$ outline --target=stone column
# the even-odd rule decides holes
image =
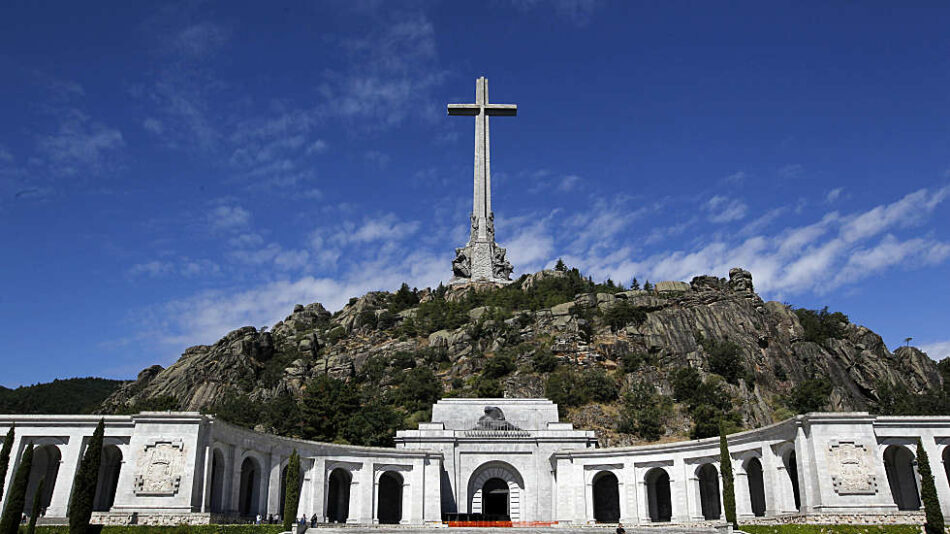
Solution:
[[[15,432],[14,439],[11,450],[11,454],[4,482],[4,490],[2,498],[0,498],[0,510],[3,510],[6,505],[6,500],[8,496],[14,474],[19,463],[20,458],[22,455],[22,451],[20,451],[22,440],[21,436],[19,432]],[[2,434],[4,437],[8,429],[4,429]]]
[[[210,511],[212,477],[213,449],[211,445],[206,445],[204,451],[202,496],[201,505],[201,512],[205,513]]]
[[[783,486],[780,482],[780,476],[786,476],[781,460],[775,453],[770,444],[765,444],[762,449],[762,456],[763,482],[765,497],[766,508],[765,513],[765,517],[773,517],[779,514],[784,500]]]
[[[699,479],[694,469],[690,472],[686,473],[687,489],[686,493],[688,509],[688,516],[690,520],[697,521],[703,521],[700,486]]]
[[[326,459],[317,457],[313,459],[311,470],[311,477],[310,481],[311,491],[309,498],[312,513],[316,513],[320,522],[325,523],[328,521],[326,513],[325,492],[327,485],[326,475],[327,477]]]
[[[689,518],[687,494],[689,490],[689,482],[686,471],[687,467],[682,458],[676,458],[670,471],[671,475],[670,485],[671,497],[671,503],[673,508],[673,512],[671,521],[676,522],[685,522]]]
[[[284,510],[280,510],[280,497],[282,463],[282,458],[277,452],[271,452],[270,457],[269,487],[266,510],[266,515],[274,514],[275,518],[278,514],[282,514]]]
[[[400,524],[415,524],[420,522],[417,519],[413,505],[413,484],[410,483],[410,479],[412,474],[414,473],[410,472],[403,477],[402,494],[402,515],[400,520]]]
[[[737,518],[743,518],[754,517],[751,505],[751,495],[749,488],[748,474],[745,470],[744,462],[740,461],[734,464],[734,486],[736,502],[736,508]]]
[[[240,512],[239,508],[241,479],[241,459],[244,449],[240,447],[233,446],[230,465],[231,469],[231,476],[229,477],[231,481],[228,501],[228,506],[227,510],[237,516]]]
[[[631,461],[626,462],[620,475],[624,481],[624,492],[620,492],[623,500],[621,504],[621,522],[628,524],[636,524],[640,522],[641,516],[639,512],[637,489],[639,487],[636,476],[636,469]]]
[[[421,497],[424,501],[423,508],[423,521],[428,524],[441,524],[441,477],[442,463],[437,457],[425,458],[424,483]]]
[[[72,435],[64,451],[60,450],[62,458],[48,509],[46,515],[50,517],[65,517],[67,512],[69,500],[73,483],[84,448],[84,436]]]

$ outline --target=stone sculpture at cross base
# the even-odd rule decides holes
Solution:
[[[472,104],[449,104],[448,109],[449,115],[462,115],[475,117],[475,151],[473,209],[470,220],[471,226],[470,238],[466,246],[455,249],[456,256],[452,263],[454,277],[450,283],[461,284],[472,282],[509,283],[513,268],[506,258],[506,249],[495,243],[494,217],[491,207],[490,151],[489,116],[515,116],[518,106],[512,105],[489,104],[488,95],[488,82],[483,76],[476,81],[476,102]]]

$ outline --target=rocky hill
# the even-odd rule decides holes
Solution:
[[[941,410],[946,404],[941,367],[917,349],[905,346],[892,353],[875,332],[849,322],[843,313],[795,309],[778,302],[764,302],[754,291],[750,273],[733,268],[728,280],[708,276],[628,290],[609,281],[597,285],[573,268],[539,272],[502,287],[486,285],[367,293],[332,315],[320,304],[298,305],[289,316],[269,329],[238,328],[212,345],[190,347],[170,368],[150,367],[102,403],[102,412],[126,412],[155,407],[213,411],[247,426],[311,438],[372,442],[354,428],[405,427],[425,418],[427,403],[441,396],[549,397],[562,406],[565,418],[583,427],[597,429],[602,441],[614,444],[715,434],[721,422],[732,429],[758,427],[807,410]]]

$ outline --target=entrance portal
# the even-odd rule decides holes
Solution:
[[[507,483],[503,480],[499,478],[491,478],[482,486],[482,495],[483,503],[482,512],[486,520],[490,520],[503,521],[510,520],[510,512],[509,489]]]
[[[399,473],[392,471],[387,471],[380,476],[378,487],[378,522],[381,524],[399,524],[402,518],[403,478]]]
[[[604,471],[596,475],[593,480],[592,490],[593,506],[593,513],[595,521],[599,523],[617,523],[620,519],[620,506],[618,480],[616,476],[610,472]]]
[[[646,480],[648,496],[649,515],[652,522],[667,522],[671,521],[672,515],[672,508],[670,486],[670,478],[667,472],[661,468],[653,468],[646,475]]]
[[[915,511],[920,509],[920,502],[917,484],[917,477],[914,466],[915,460],[914,454],[906,447],[899,445],[891,445],[886,448],[883,456],[885,469],[888,481],[895,503],[899,510]]]
[[[352,480],[352,476],[346,469],[338,468],[332,471],[329,477],[328,486],[327,507],[326,514],[328,523],[346,523],[348,518],[350,494],[350,488]]]

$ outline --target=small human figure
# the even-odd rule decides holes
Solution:
[[[311,516],[310,521],[310,526],[312,527],[316,527],[317,520],[317,516],[315,513]]]
[[[300,518],[299,523],[302,526],[306,526],[307,520],[306,521],[306,517],[303,513]]]
[[[255,520],[255,524],[257,525],[261,525],[262,523],[262,516],[259,512],[256,516]]]
[[[616,534],[625,534],[625,530],[623,527],[622,523],[618,523],[618,525],[616,529]]]

